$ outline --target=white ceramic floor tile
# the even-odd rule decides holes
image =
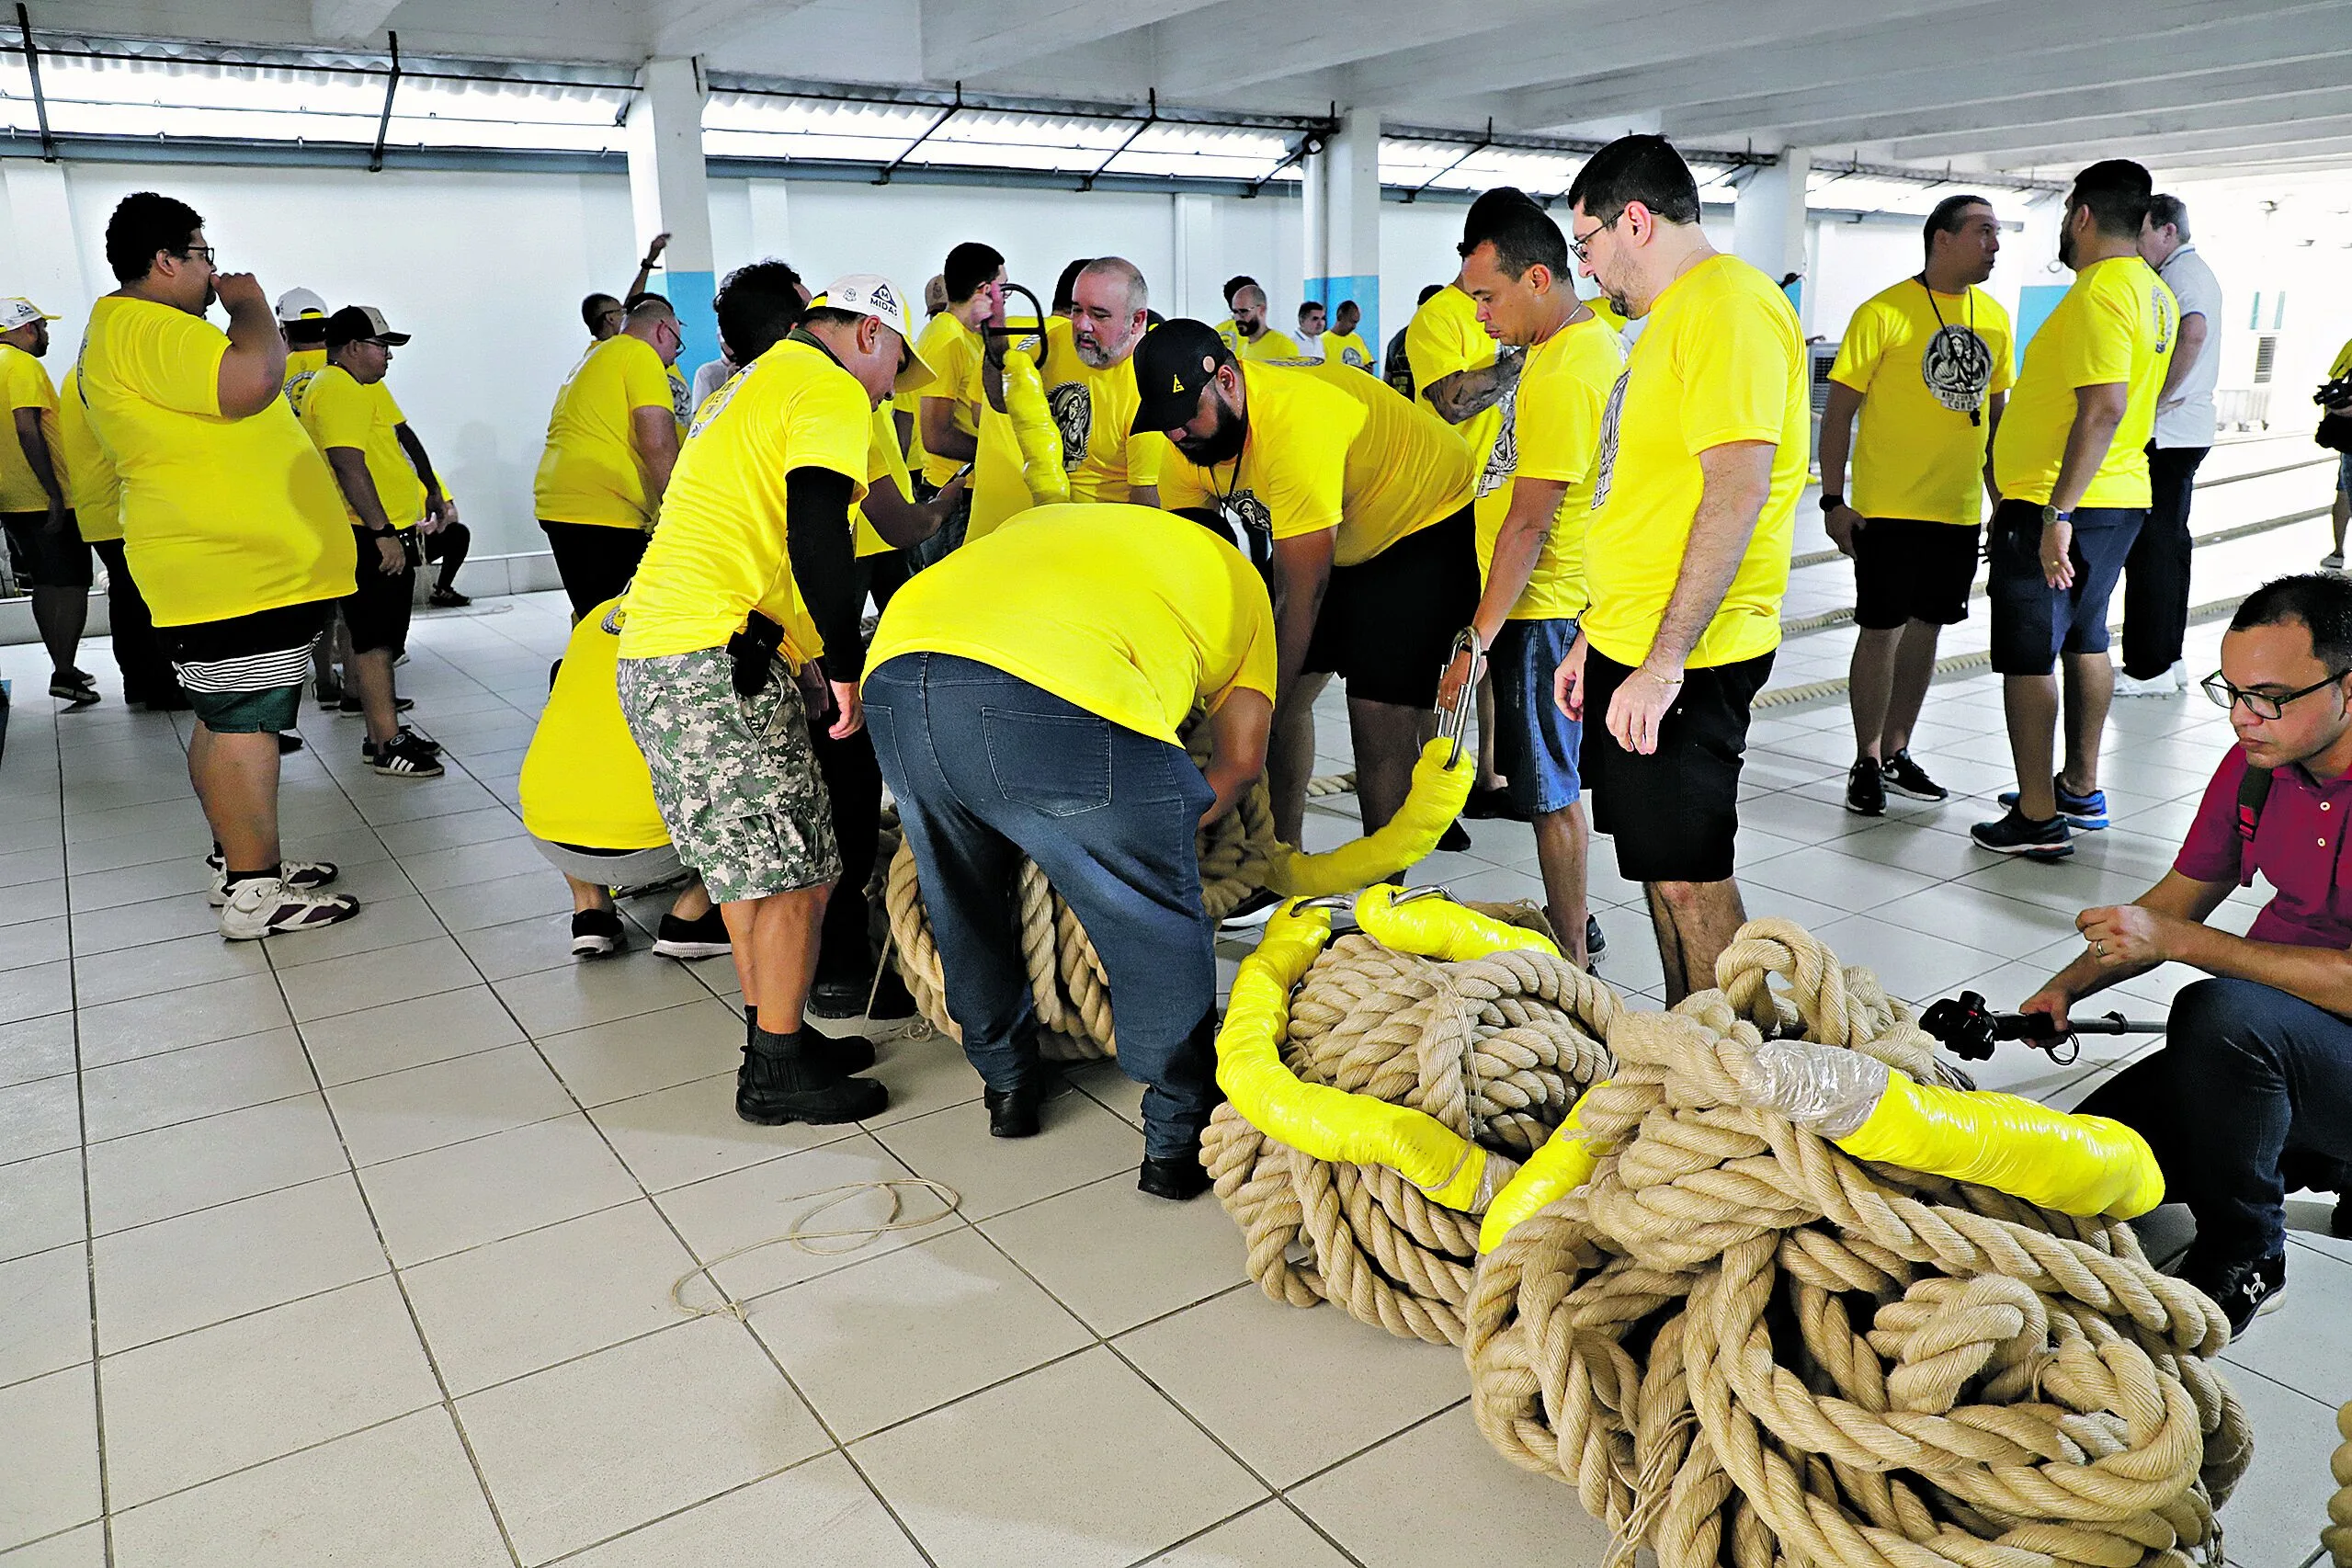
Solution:
[[[237,1564],[239,1568],[314,1568],[326,1563],[432,1565],[436,1568],[508,1568],[512,1562],[446,1411],[432,1408],[119,1514],[114,1524],[118,1568],[183,1568],[199,1563]]]
[[[986,1115],[978,1105],[955,1108],[881,1129],[875,1135],[917,1174],[945,1183],[962,1194],[965,1217],[978,1220],[1141,1165],[1143,1137],[1137,1130],[1084,1095],[1062,1094],[1047,1102],[1041,1114],[1041,1132],[1030,1140],[1000,1140],[989,1136]]]
[[[852,1453],[939,1568],[1118,1568],[1145,1559],[1266,1498],[1266,1490],[1108,1349],[1097,1347],[936,1411],[855,1445]]]
[[[98,1517],[100,1511],[96,1398],[91,1367],[84,1365],[0,1389],[0,1432],[7,1433],[10,1462],[0,1466],[0,1551],[56,1533]]]
[[[84,1067],[134,1059],[161,1051],[258,1033],[285,1026],[292,1021],[274,974],[258,974],[78,1010]]]
[[[567,1115],[574,1110],[574,1103],[531,1045],[517,1044],[329,1087],[326,1092],[354,1163],[363,1166]]]
[[[1245,1256],[1238,1228],[1209,1196],[1179,1205],[1142,1193],[1124,1171],[1119,1175],[986,1220],[978,1227],[1098,1334],[1112,1335],[1194,1303],[1245,1280]]]
[[[688,1562],[699,1568],[769,1568],[787,1549],[795,1561],[834,1568],[921,1568],[923,1558],[845,1458],[829,1453],[590,1550],[566,1562],[578,1568],[671,1568]]]
[[[0,1088],[70,1072],[75,1067],[74,1017],[71,1013],[58,1013],[0,1026]]]
[[[83,1076],[87,1137],[97,1142],[313,1092],[316,1085],[298,1035],[290,1028],[154,1054],[85,1071]]]
[[[394,1262],[409,1265],[639,1198],[640,1187],[590,1125],[576,1113],[364,1168],[359,1175]]]
[[[487,985],[476,985],[322,1019],[300,1027],[321,1082],[331,1086],[518,1042],[526,1036]]]
[[[588,1114],[646,1189],[658,1192],[855,1135],[856,1127],[791,1123],[772,1127],[745,1122],[734,1114],[735,1079],[732,1073],[593,1108]]]
[[[1142,1568],[1348,1568],[1348,1560],[1288,1506],[1278,1501],[1262,1505],[1152,1560]]]
[[[742,1325],[725,1317],[703,1318],[461,1399],[457,1410],[523,1561],[539,1562],[792,1465],[829,1446],[821,1427]]]
[[[479,984],[481,978],[451,938],[441,937],[371,952],[351,955],[281,971],[278,978],[296,1021],[301,1023]]]
[[[105,1568],[108,1562],[104,1525],[93,1523],[0,1555],[0,1562],[10,1568]]]
[[[83,1245],[71,1244],[0,1263],[0,1385],[19,1382],[88,1361],[92,1356],[87,1258]]]
[[[745,1027],[739,1011],[707,996],[699,1001],[569,1033],[542,1036],[539,1043],[548,1061],[582,1105],[595,1106],[723,1074],[731,1075],[741,1062]]]
[[[82,1153],[74,1148],[0,1166],[0,1259],[12,1258],[80,1240],[86,1233]]]
[[[56,1076],[0,1089],[0,1165],[76,1147],[81,1140],[81,1114],[77,1084],[73,1076]]]
[[[130,1506],[435,1403],[440,1397],[401,1293],[388,1276],[378,1278],[107,1358],[99,1369],[106,1403],[109,1482],[114,1507]]]
[[[2253,1423],[2256,1460],[2220,1513],[2228,1560],[2245,1568],[2300,1565],[2317,1544],[2317,1532],[2328,1519],[2327,1500],[2335,1488],[2329,1471],[2329,1456],[2342,1440],[2336,1433],[2334,1407],[2252,1372],[2230,1371],[2228,1379]]]
[[[645,952],[622,959],[542,971],[494,983],[494,988],[532,1035],[550,1035],[658,1011],[708,997],[709,992],[683,966]]]

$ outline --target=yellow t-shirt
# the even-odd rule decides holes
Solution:
[[[1041,373],[1048,403],[1062,437],[1073,502],[1126,503],[1133,486],[1156,485],[1163,442],[1133,441],[1129,434],[1141,401],[1132,364],[1123,361],[1098,370],[1087,366],[1076,352],[1069,320],[1056,316],[1048,323]]]
[[[46,512],[49,498],[26,455],[14,421],[15,410],[38,409],[40,427],[61,486],[70,500],[71,489],[67,461],[60,449],[57,392],[40,360],[13,345],[0,344],[0,401],[6,403],[6,423],[0,426],[0,512]]]
[[[917,395],[921,399],[940,398],[954,401],[952,428],[978,438],[978,408],[985,395],[980,381],[983,345],[978,333],[963,324],[949,312],[943,312],[928,320],[918,336],[917,352],[937,378]],[[965,460],[930,454],[926,449],[922,459],[922,477],[934,487],[946,485]]]
[[[893,415],[896,397],[883,400],[873,411],[865,473],[869,494],[874,482],[890,477],[903,501],[913,502],[914,496],[908,462],[899,448]],[[862,503],[851,510],[856,556],[860,559],[887,552],[892,548],[869,521]]]
[[[289,349],[284,380],[289,390],[298,378],[312,374],[324,369],[328,362],[327,349],[321,347]]]
[[[1242,350],[1242,342],[1235,321],[1230,316],[1216,324],[1212,329],[1229,350],[1238,356]]]
[[[80,394],[78,367],[69,370],[59,391],[58,450],[62,455],[62,477],[80,536],[86,542],[111,542],[122,539],[120,484],[111,457],[99,443]]]
[[[1474,484],[1470,453],[1455,431],[1425,406],[1409,403],[1383,381],[1333,364],[1267,365],[1241,361],[1249,432],[1240,458],[1212,470],[1199,468],[1168,444],[1160,457],[1162,504],[1170,510],[1229,506],[1280,540],[1335,528],[1335,565],[1356,565],[1469,504]]]
[[[2352,373],[2352,341],[2347,341],[2331,364],[2327,375],[2330,380],[2339,379]]]
[[[873,406],[858,381],[818,347],[789,338],[770,348],[705,403],[680,456],[664,501],[662,522],[649,544],[628,597],[619,657],[642,659],[722,647],[756,610],[784,629],[780,651],[795,667],[823,652],[822,641],[791,574],[786,540],[788,474],[796,468],[823,468],[854,480],[853,498],[863,497],[873,425]]]
[[[1296,341],[1287,335],[1269,328],[1254,341],[1240,340],[1236,331],[1233,350],[1238,358],[1262,363],[1300,359],[1301,352]]]
[[[1376,372],[1373,353],[1359,335],[1339,333],[1333,329],[1325,333],[1323,341],[1325,360],[1347,365]]]
[[[1795,506],[1807,480],[1811,413],[1807,358],[1795,310],[1772,279],[1743,259],[1719,254],[1673,282],[1653,304],[1605,415],[1599,472],[1586,537],[1587,609],[1582,627],[1592,647],[1620,665],[1638,665],[1648,654],[1679,574],[1705,482],[1699,456],[1710,448],[1738,441],[1776,442],[1770,491],[1725,599],[1687,660],[1691,668],[1730,664],[1766,653],[1781,641],[1778,614],[1790,571]]]
[[[654,525],[653,507],[647,498],[646,471],[636,447],[631,419],[636,410],[653,407],[676,415],[670,373],[651,344],[625,333],[590,347],[565,382],[551,413],[544,450],[534,482],[535,516],[540,520],[645,529]]]
[[[1451,374],[1484,369],[1496,362],[1497,344],[1476,317],[1477,303],[1460,288],[1449,283],[1417,309],[1406,328],[1405,347],[1416,391],[1415,403],[1430,409],[1428,388]],[[1482,577],[1508,508],[1510,467],[1509,453],[1497,450],[1506,415],[1507,396],[1453,426],[1467,447],[1478,474],[1474,515]]]
[[[670,392],[672,409],[681,437],[689,427],[695,412],[690,382],[676,364],[672,363],[665,367]]]
[[[867,662],[869,670],[903,653],[940,653],[970,658],[1018,677],[1131,731],[1176,744],[1177,726],[1203,701],[1212,712],[1238,687],[1274,696],[1278,669],[1272,608],[1261,577],[1235,547],[1199,524],[1156,509],[1113,504],[1066,504],[1029,509],[907,581],[883,614]]]
[[[406,420],[383,381],[364,386],[341,367],[330,366],[312,378],[301,402],[301,421],[323,454],[335,447],[359,450],[388,519],[397,531],[411,528],[425,516],[426,487],[396,438],[396,427]],[[354,527],[361,526],[361,518],[346,498],[346,515]]]
[[[2078,504],[2085,507],[2145,508],[2152,503],[2146,448],[2177,332],[2179,307],[2168,286],[2137,255],[2105,259],[2085,267],[2030,342],[1994,445],[1996,484],[2004,499],[2047,505],[2052,495],[2078,406],[2076,393],[2084,386],[2119,383],[2127,385],[2127,409],[2102,463]]]
[[[617,667],[620,638],[604,625],[619,600],[615,598],[593,608],[573,627],[562,662],[524,759],[517,790],[526,831],[542,841],[592,849],[635,850],[659,847],[669,842],[644,760],[628,728],[617,694]]]
[[[1983,517],[1982,475],[1990,429],[1989,417],[1971,424],[1991,396],[2007,392],[2014,381],[2011,324],[2005,311],[1983,290],[1971,287],[1963,296],[1935,295],[1915,277],[1880,292],[1856,310],[1829,375],[1863,396],[1852,463],[1850,503],[1864,517],[1917,519],[1976,528]]]
[[[1585,606],[1585,538],[1596,480],[1603,417],[1626,358],[1614,330],[1596,315],[1565,326],[1548,340],[1527,350],[1527,363],[1512,398],[1511,426],[1497,444],[1498,452],[1509,448],[1515,467],[1509,478],[1562,482],[1568,485],[1534,571],[1509,619],[1569,619],[1581,616]],[[1482,578],[1491,568],[1493,536],[1481,536]],[[1508,496],[1512,483],[1507,481],[1497,494]]]
[[[81,350],[79,388],[97,437],[115,460],[122,488],[121,517],[127,559],[158,626],[188,625],[347,597],[354,589],[356,547],[332,472],[282,396],[246,418],[220,413],[217,372],[231,346],[226,334],[202,318],[155,301],[111,294],[95,302]]]

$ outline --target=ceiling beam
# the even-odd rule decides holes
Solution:
[[[2315,142],[2331,143],[2352,135],[2352,113],[2294,122],[2164,135],[2129,136],[2100,140],[2053,142],[2045,145],[2012,148],[1976,155],[1988,167],[2006,169],[2076,166],[2108,157],[2130,158],[2145,164],[2162,161],[2168,168],[2200,164],[2208,154],[2239,162],[2253,150],[2276,150],[2281,157],[2300,155],[2293,149]]]
[[[923,70],[927,80],[945,83],[1013,68],[1038,57],[1138,29],[1202,8],[1212,0],[922,0]]]
[[[756,10],[764,22],[802,8],[808,0],[664,0],[651,8],[653,25],[650,51],[654,58],[675,58],[707,52]]]
[[[2257,99],[2204,103],[2192,94],[2185,100],[2196,107],[2142,110],[2135,113],[2073,117],[1981,130],[1919,136],[1892,142],[1889,151],[1897,161],[1934,162],[1964,155],[2001,153],[2015,148],[2045,148],[2080,143],[2087,145],[2199,131],[2269,128],[2289,129],[2299,121],[2352,114],[2352,83],[2344,82],[2339,73],[2338,85]]]
[[[1959,101],[1999,90],[2004,57],[2023,62],[2042,51],[2127,50],[2142,56],[2167,36],[2213,21],[2211,0],[2138,0],[2127,15],[2097,7],[2048,4],[2048,0],[2005,0],[1952,17],[1949,39],[1922,39],[1921,28],[1877,18],[1810,38],[1772,37],[1752,46],[1714,36],[1702,53],[1658,68],[1613,74],[1576,72],[1577,78],[1541,87],[1482,95],[1460,108],[1516,129],[1540,127],[1648,108],[1664,109],[1670,121],[1684,108],[1738,97],[1740,85],[1771,83],[1778,92],[1829,92],[1888,74],[1931,68],[1947,77],[1947,95]],[[2242,0],[2240,27],[2257,27],[2266,14],[2309,10],[2307,0]],[[1976,82],[1992,74],[1992,85],[1951,93],[1951,84]]]
[[[401,0],[311,0],[312,35],[322,40],[351,41],[371,39],[384,25]]]
[[[2156,39],[2010,53],[2005,46],[1991,46],[1975,73],[1960,74],[1941,66],[1897,70],[1824,88],[1737,97],[1676,109],[1668,118],[1674,133],[1699,140],[1766,133],[1795,144],[1833,147],[1962,130],[2299,91],[2352,80],[2352,7],[2331,6],[2282,25],[2217,24]]]
[[[1359,0],[1314,7],[1302,16],[1285,16],[1282,28],[1268,28],[1264,0],[1220,0],[1209,6],[1154,28],[1162,90],[1169,96],[1241,88],[1309,76],[1301,89],[1335,91],[1337,68],[1403,51],[1444,50],[1464,35],[1466,16],[1483,37],[1515,31],[1522,38],[1574,31],[1581,37],[1593,17],[1608,15],[1607,0],[1489,0],[1473,13],[1420,0]]]

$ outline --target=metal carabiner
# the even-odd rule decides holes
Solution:
[[[1453,710],[1437,709],[1437,736],[1452,742],[1447,766],[1449,772],[1460,762],[1474,704],[1473,694],[1486,659],[1473,628],[1466,627],[1456,634],[1440,672],[1440,679],[1455,659],[1467,651],[1471,658],[1469,675]]]

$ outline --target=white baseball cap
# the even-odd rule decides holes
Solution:
[[[36,321],[54,321],[62,318],[44,312],[23,296],[0,299],[0,332],[11,331]]]
[[[309,317],[325,317],[328,313],[324,299],[312,290],[298,287],[288,290],[279,297],[276,305],[276,316],[282,322],[291,322]]]
[[[836,279],[810,302],[810,309],[827,308],[875,318],[900,334],[905,345],[905,362],[896,377],[893,390],[898,392],[915,392],[933,383],[937,376],[915,350],[915,336],[905,296],[887,278],[876,274],[849,274]]]

